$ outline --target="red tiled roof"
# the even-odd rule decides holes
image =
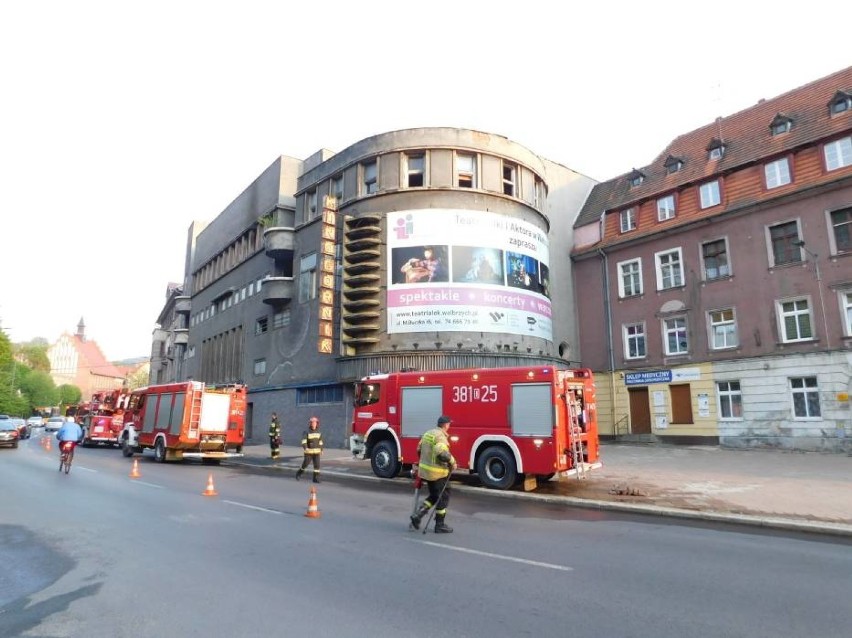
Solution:
[[[81,339],[79,335],[73,335],[71,338],[73,344],[82,360],[80,367],[84,372],[88,372],[102,376],[123,378],[125,376],[122,371],[111,363],[107,361],[96,342],[85,339]]]
[[[753,106],[676,138],[662,150],[651,164],[638,170],[646,177],[641,185],[631,188],[628,176],[632,171],[595,185],[576,220],[575,227],[597,222],[603,213],[651,198],[689,184],[699,182],[761,160],[847,132],[852,128],[852,111],[830,117],[829,104],[839,91],[852,92],[852,66],[840,71],[771,99],[764,100]],[[789,132],[774,136],[770,135],[770,124],[778,114],[791,118],[793,123]],[[718,160],[708,160],[707,147],[714,138],[720,138],[726,146],[724,156]],[[682,159],[684,163],[680,171],[668,175],[663,163],[670,156]]]

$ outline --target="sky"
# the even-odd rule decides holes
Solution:
[[[406,128],[444,126],[475,129],[505,136],[542,156],[602,182],[649,163],[673,138],[852,64],[848,35],[852,4],[814,0],[804,4],[752,1],[683,2],[579,2],[486,0],[411,2],[384,0],[304,2],[289,1],[36,0],[4,3],[0,9],[0,271],[0,326],[15,343],[41,337],[53,342],[84,318],[87,337],[96,341],[110,361],[147,356],[169,282],[183,282],[187,230],[193,220],[211,221],[281,154],[304,160],[323,147],[337,152],[371,135]]]

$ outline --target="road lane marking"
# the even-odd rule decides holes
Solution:
[[[223,502],[229,504],[244,508],[280,515],[284,514],[281,511],[243,503],[227,500],[223,500]]]
[[[80,466],[74,465],[73,467],[74,469],[79,470],[96,473],[98,472],[98,470],[90,468],[84,466]]]
[[[163,489],[163,486],[161,485],[151,483],[134,479],[134,480],[130,481],[135,484],[143,485],[159,489]]]
[[[416,542],[438,548],[457,551],[485,557],[519,563],[537,567],[541,567],[561,571],[573,571],[572,567],[536,561],[515,557],[497,554],[471,549],[453,546],[427,541],[412,540]]]

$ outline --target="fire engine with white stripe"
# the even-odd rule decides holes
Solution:
[[[594,379],[590,369],[559,369],[549,366],[423,371],[412,371],[366,376],[356,384],[350,448],[355,455],[370,459],[373,472],[380,477],[391,478],[418,461],[416,448],[422,434],[435,426],[438,416],[444,414],[453,418],[450,433],[451,450],[460,469],[477,474],[482,484],[490,488],[508,489],[522,481],[526,490],[557,475],[584,478],[588,471],[600,468],[599,443]]]

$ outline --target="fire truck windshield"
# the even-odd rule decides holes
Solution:
[[[358,384],[355,403],[358,406],[370,405],[379,401],[380,395],[380,386],[366,383]]]

